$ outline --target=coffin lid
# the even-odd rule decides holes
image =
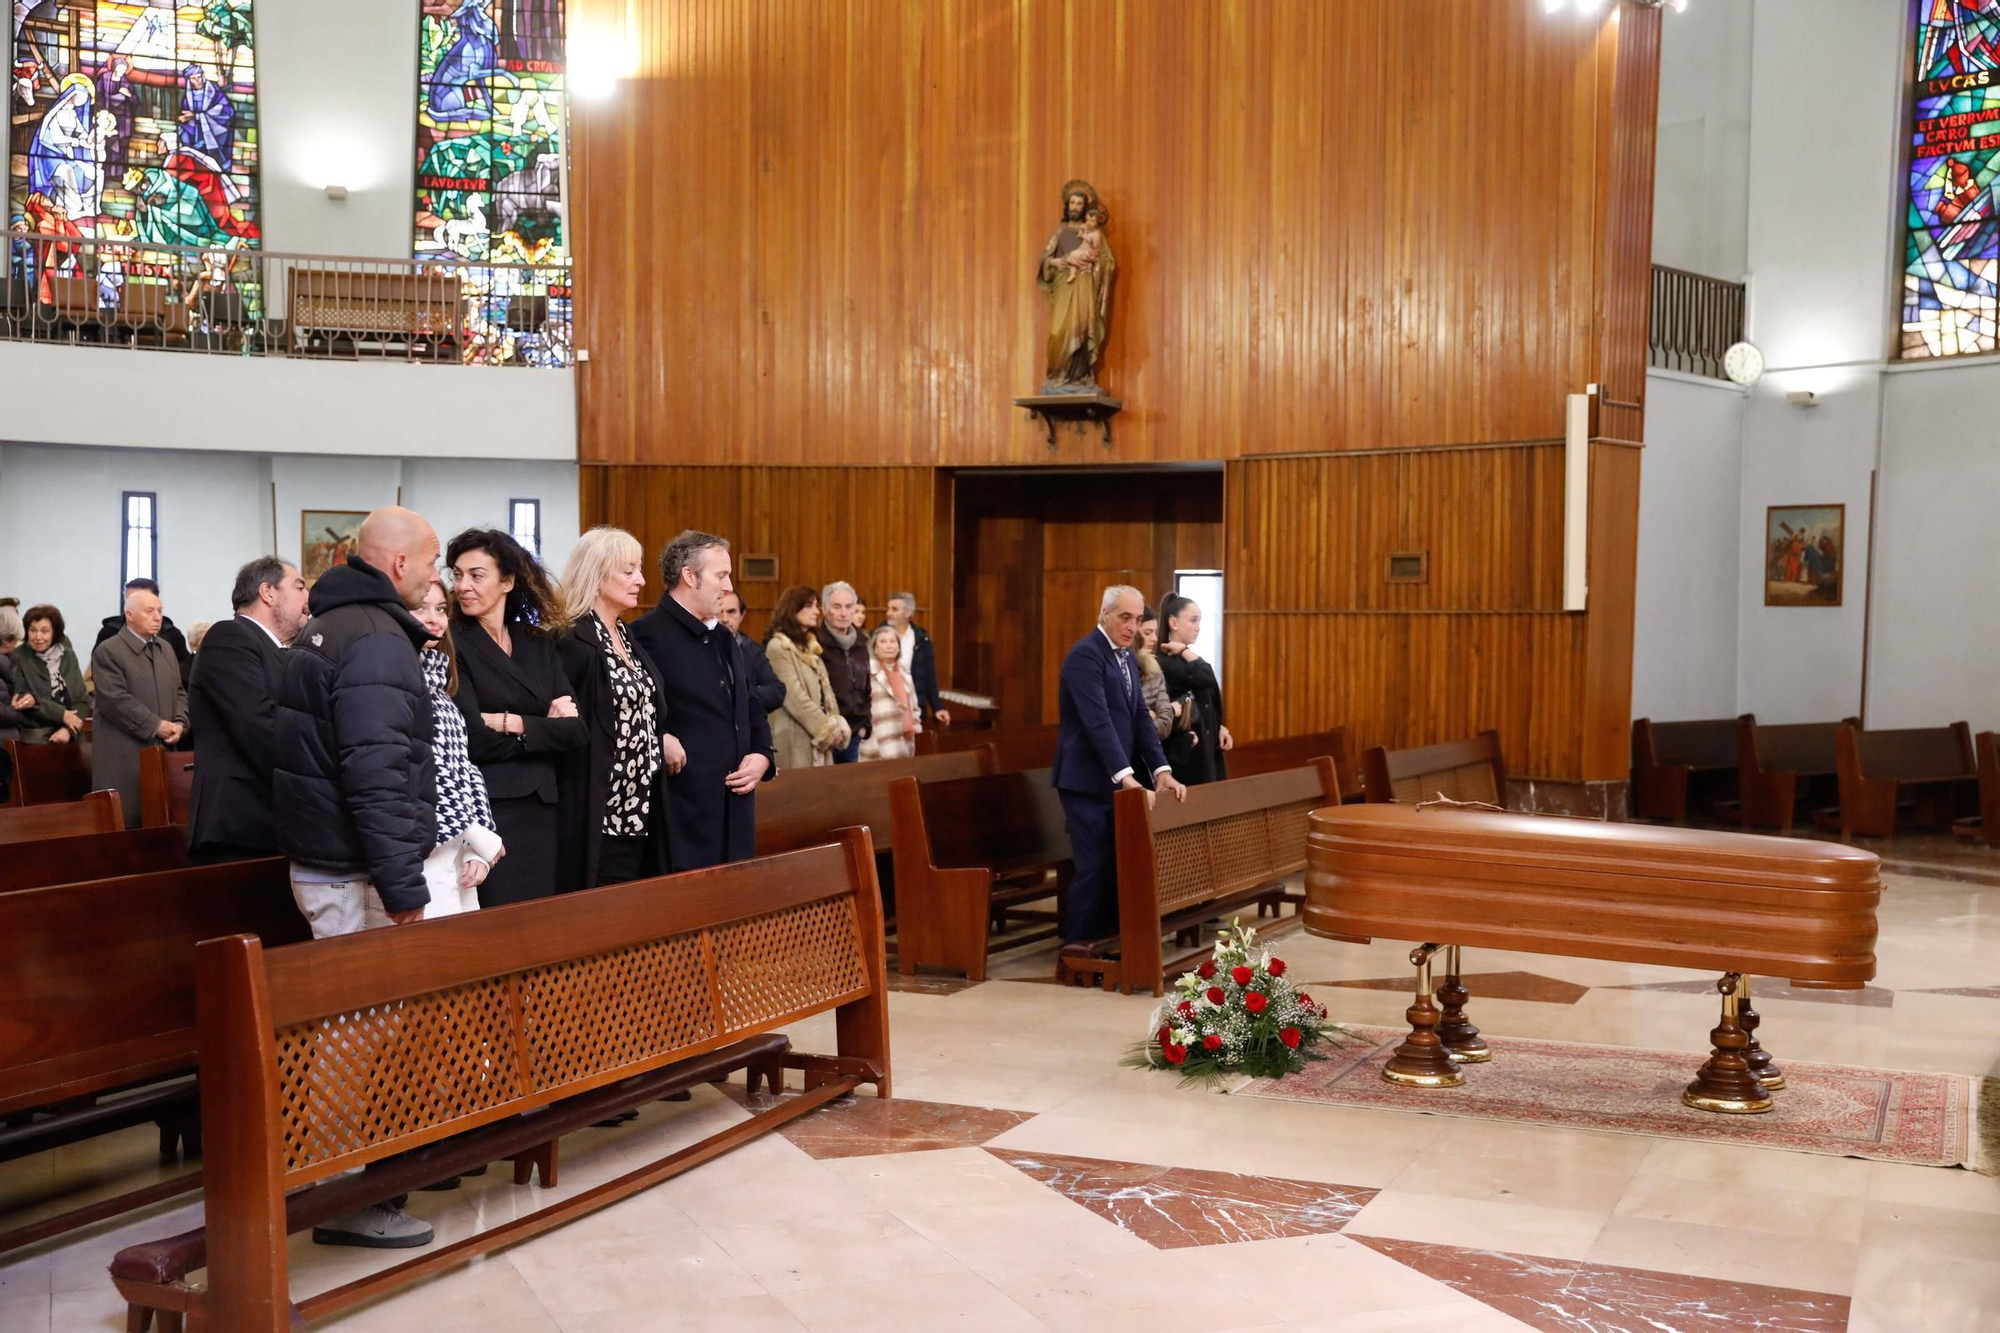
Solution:
[[[1324,808],[1311,813],[1311,840],[1329,851],[1412,857],[1442,857],[1463,862],[1491,861],[1581,870],[1594,874],[1744,883],[1803,882],[1829,890],[1879,891],[1879,858],[1872,852],[1840,844],[1784,837],[1437,806],[1368,804]]]

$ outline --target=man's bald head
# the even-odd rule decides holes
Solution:
[[[405,605],[413,609],[421,605],[431,584],[436,581],[436,566],[440,553],[440,543],[430,524],[417,513],[399,506],[387,506],[369,513],[358,531],[355,554],[391,579]]]
[[[127,591],[124,609],[125,624],[143,639],[152,639],[160,633],[163,623],[163,610],[161,598],[157,594],[142,588],[134,588]]]

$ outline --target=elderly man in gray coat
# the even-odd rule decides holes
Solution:
[[[188,700],[173,648],[159,639],[163,616],[160,596],[143,588],[127,591],[123,628],[99,644],[92,656],[96,724],[93,749],[93,788],[115,788],[120,795],[127,828],[139,826],[139,751],[146,746],[175,744],[184,736],[188,723]]]

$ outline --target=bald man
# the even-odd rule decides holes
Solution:
[[[286,655],[276,717],[273,793],[279,849],[290,859],[294,899],[318,938],[419,921],[429,900],[422,864],[436,843],[436,789],[431,706],[418,655],[430,636],[411,614],[435,579],[440,541],[425,519],[393,506],[368,515],[349,561],[324,573],[310,592],[310,618]],[[431,1226],[384,1203],[314,1229],[316,1242],[374,1248],[404,1248],[430,1242]]]

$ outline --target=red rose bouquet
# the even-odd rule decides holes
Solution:
[[[1255,931],[1237,921],[1218,935],[1211,960],[1179,978],[1173,990],[1150,1018],[1150,1039],[1136,1047],[1124,1063],[1137,1067],[1175,1070],[1191,1081],[1216,1079],[1229,1073],[1274,1078],[1302,1070],[1308,1060],[1324,1058],[1314,1048],[1341,1030],[1329,1021],[1327,1010],[1299,991],[1287,977],[1285,963],[1254,943]]]

